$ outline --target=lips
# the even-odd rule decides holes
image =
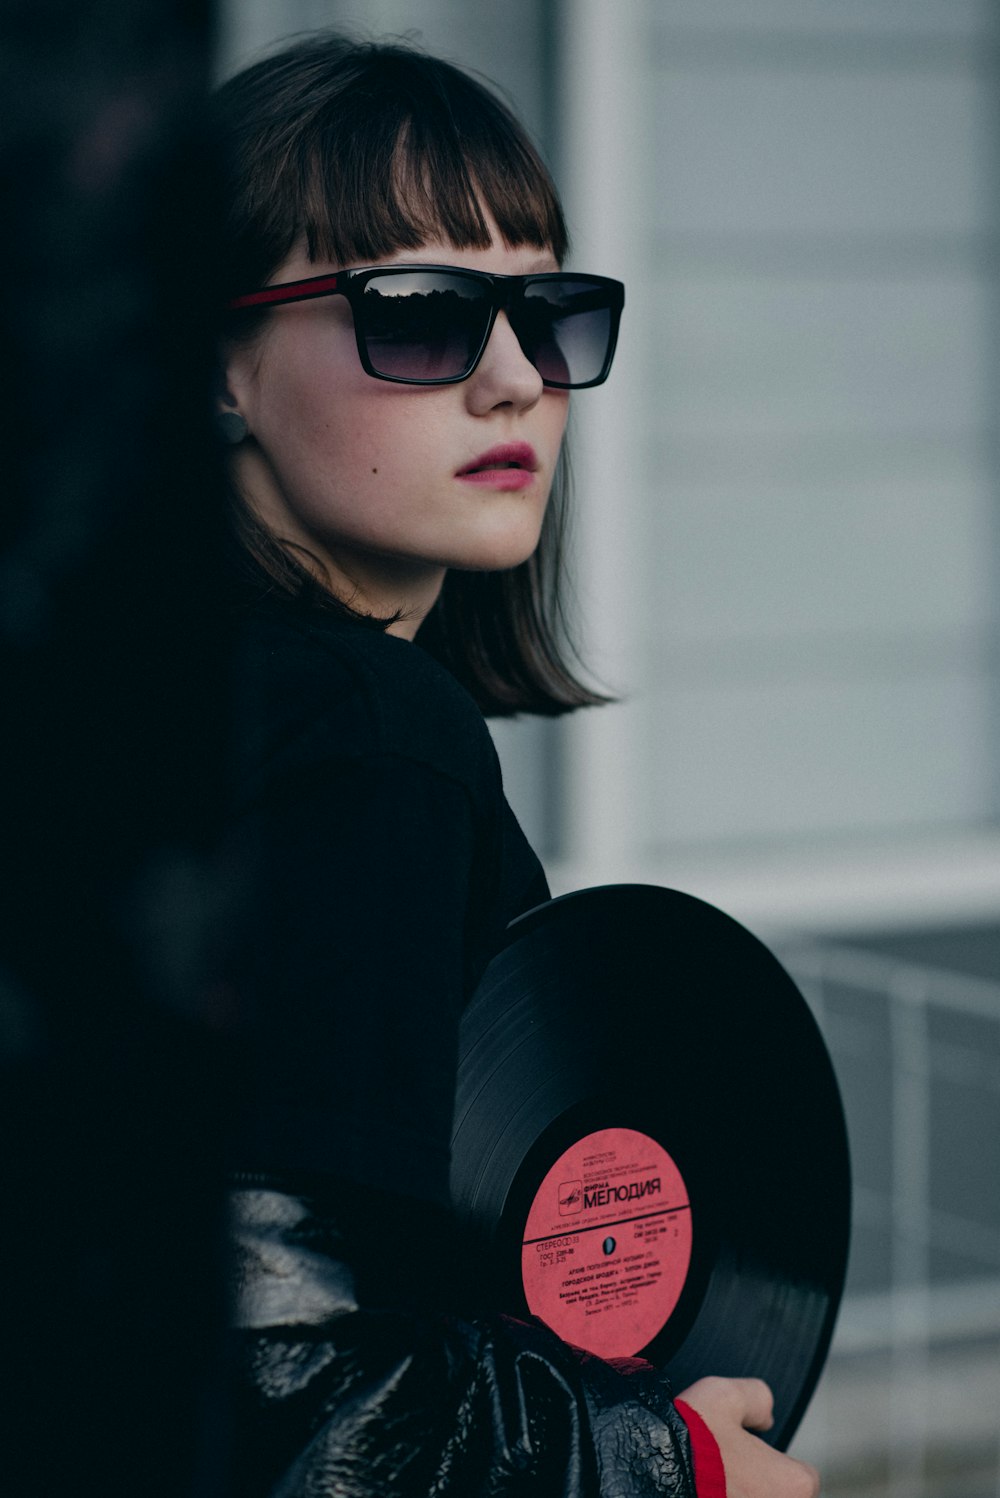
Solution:
[[[526,474],[531,474],[537,471],[539,464],[534,450],[530,444],[521,442],[499,444],[491,448],[457,471],[456,477],[470,477],[507,471],[520,471]]]

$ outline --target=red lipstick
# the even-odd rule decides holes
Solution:
[[[457,471],[456,477],[464,481],[501,490],[520,490],[531,484],[539,465],[534,449],[527,443],[519,442],[497,444]]]

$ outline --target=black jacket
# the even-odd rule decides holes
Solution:
[[[317,1200],[275,1189],[273,1185],[243,1186],[232,1197],[237,1280],[237,1492],[240,1498],[503,1498],[694,1498],[695,1487],[688,1435],[661,1374],[622,1371],[565,1345],[544,1327],[498,1316],[474,1318],[363,1303],[346,1234]]]
[[[236,1461],[238,1498],[463,1498],[694,1495],[688,1435],[661,1375],[619,1370],[568,1347],[541,1325],[514,1322],[477,1303],[476,1283],[454,1284],[447,1212],[449,1146],[460,1014],[510,920],[548,896],[543,874],[503,795],[499,767],[482,715],[460,685],[418,646],[350,622],[277,605],[259,610],[245,623],[234,846],[253,873],[250,914],[233,974],[247,1020],[249,1104],[233,1150],[242,1181],[234,1196],[237,1290]]]

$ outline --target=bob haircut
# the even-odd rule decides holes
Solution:
[[[461,248],[489,246],[487,210],[508,245],[549,248],[561,264],[567,251],[566,224],[551,177],[527,134],[507,107],[479,81],[450,64],[403,44],[360,43],[329,32],[304,38],[236,75],[218,91],[216,106],[229,182],[222,292],[227,299],[265,285],[297,243],[304,241],[311,259],[326,258],[341,266],[365,265],[438,236]],[[568,471],[562,454],[535,555],[515,568],[502,572],[448,571],[440,597],[419,631],[419,642],[451,669],[487,715],[557,714],[608,700],[581,683],[573,672],[562,598]],[[276,538],[233,496],[241,594],[269,592],[385,629],[393,620],[358,614],[317,582],[308,557]],[[222,336],[232,342],[253,342],[268,315],[267,310],[226,316]]]

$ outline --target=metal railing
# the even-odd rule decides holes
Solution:
[[[818,943],[782,948],[781,958],[804,992],[823,1030],[841,1082],[854,1160],[854,1246],[844,1303],[826,1371],[794,1449],[822,1468],[825,1493],[855,1498],[993,1498],[1000,1496],[1000,984],[907,963],[867,951]]]

